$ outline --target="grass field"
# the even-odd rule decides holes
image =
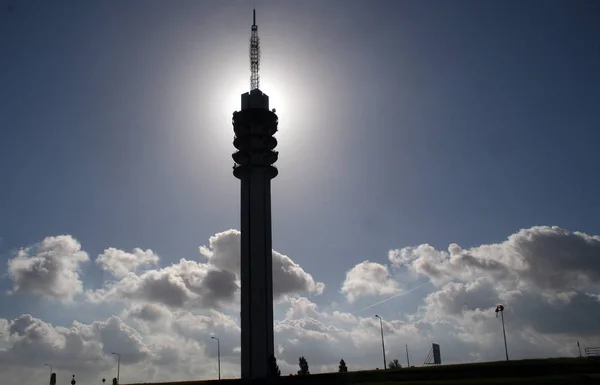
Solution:
[[[237,380],[207,381],[193,381],[162,383],[172,385],[248,384],[271,384],[292,385],[313,384],[334,385],[338,384],[389,385],[399,384],[406,385],[449,385],[454,384],[469,385],[482,384],[486,385],[507,384],[516,384],[539,385],[545,384],[558,385],[600,384],[600,359],[570,358],[527,360],[494,362],[471,364],[445,365],[433,367],[411,368],[406,368],[394,370],[361,371],[344,373],[336,373],[314,374],[304,377],[294,376],[284,376],[276,379],[256,381]]]

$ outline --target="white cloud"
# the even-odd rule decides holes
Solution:
[[[385,265],[367,261],[349,269],[341,291],[349,301],[339,305],[313,302],[299,293],[319,292],[317,283],[296,264],[279,253],[281,279],[295,280],[295,284],[279,287],[279,296],[286,299],[276,303],[275,339],[278,363],[284,375],[297,372],[299,355],[307,357],[312,372],[335,370],[342,357],[352,370],[381,367],[381,345],[379,320],[357,315],[353,301],[360,297],[407,293],[377,306],[376,312],[382,315],[388,360],[396,358],[405,364],[405,345],[409,346],[412,363],[421,363],[433,342],[441,344],[443,363],[503,359],[504,351],[501,325],[493,311],[497,303],[504,303],[509,353],[512,359],[577,355],[577,340],[585,347],[600,345],[600,328],[595,321],[600,315],[600,306],[596,267],[598,237],[550,227],[535,227],[515,233],[501,243],[465,249],[453,244],[443,251],[424,245],[390,251],[387,256],[394,269],[393,278]],[[99,290],[87,292],[90,298],[126,305],[118,314],[89,324],[74,322],[66,327],[52,325],[27,314],[12,320],[0,319],[0,370],[7,373],[8,385],[38,382],[44,372],[43,364],[51,359],[59,374],[59,381],[69,381],[71,370],[86,375],[77,383],[93,383],[103,377],[110,378],[114,375],[115,363],[109,352],[117,350],[122,352],[121,382],[167,381],[216,378],[216,342],[209,337],[216,335],[221,340],[222,370],[225,377],[239,375],[240,329],[238,323],[238,264],[236,254],[239,233],[230,231],[215,235],[201,253],[208,259],[203,263],[183,259],[172,265],[139,273],[131,271]],[[435,285],[430,291],[400,291],[400,282],[407,275],[431,280]],[[409,298],[417,310],[410,314],[403,306]],[[73,248],[50,248],[78,253],[79,244]],[[31,248],[27,255],[38,256]]]
[[[352,314],[348,313],[342,312],[335,310],[332,314],[332,319],[339,322],[346,324],[354,324],[358,323],[358,321],[357,317]]]
[[[43,364],[51,362],[60,382],[67,382],[73,372],[80,383],[86,384],[99,383],[102,377],[109,379],[114,376],[115,359],[111,352],[118,352],[121,356],[121,382],[140,382],[168,380],[208,379],[213,377],[213,360],[216,367],[216,349],[210,337],[214,333],[220,336],[222,347],[221,353],[223,375],[231,377],[237,375],[239,364],[239,353],[234,352],[234,347],[239,344],[239,326],[228,316],[214,311],[207,315],[194,315],[185,311],[170,312],[165,308],[152,310],[162,314],[158,319],[138,319],[140,308],[126,311],[132,318],[124,320],[117,316],[111,316],[105,320],[86,324],[75,321],[69,327],[55,326],[26,314],[12,320],[0,319],[0,325],[6,330],[8,347],[0,350],[0,368],[4,377],[3,384],[10,385],[38,382],[48,372]],[[142,323],[157,326],[147,329],[141,327]],[[39,368],[46,369],[40,373]]]
[[[105,321],[97,322],[88,325],[75,322],[69,328],[53,326],[28,314],[26,314],[8,322],[10,348],[0,350],[0,360],[3,371],[11,366],[26,367],[39,367],[50,361],[56,370],[62,369],[80,372],[95,372],[112,367],[112,351],[122,352],[122,363],[131,364],[139,362],[145,359],[149,353],[147,346],[143,343],[139,334],[115,316],[111,317]]]
[[[156,265],[160,259],[149,249],[145,251],[139,248],[135,248],[132,253],[128,253],[122,250],[114,248],[109,248],[99,255],[95,261],[102,269],[111,273],[118,278],[122,278],[130,272],[134,271],[140,267]]]
[[[286,318],[294,318],[308,317],[319,318],[319,313],[317,310],[317,305],[304,297],[300,297],[298,298],[293,298],[290,300],[291,306],[286,313]]]
[[[455,244],[451,244],[447,251],[439,251],[428,245],[392,250],[389,254],[389,259],[395,267],[407,266],[414,272],[429,277],[433,283],[440,286],[451,281],[471,281],[482,275],[486,275],[505,288],[521,288],[527,286],[555,294],[561,292],[586,289],[600,290],[600,236],[592,236],[579,232],[570,232],[559,227],[540,226],[522,230],[510,236],[504,242],[465,249]]]
[[[27,293],[37,295],[42,297],[70,302],[76,294],[82,292],[83,286],[79,276],[80,264],[89,260],[87,253],[81,249],[80,243],[68,234],[54,237],[48,237],[38,244],[28,246],[19,250],[14,258],[8,260],[8,274],[13,283],[12,293]]]
[[[444,318],[450,316],[457,316],[468,310],[481,310],[488,311],[496,306],[500,301],[500,297],[493,284],[489,279],[482,277],[472,282],[468,283],[451,282],[444,286],[439,290],[428,295],[425,299],[426,306],[429,311],[429,316],[436,318]]]
[[[107,283],[103,289],[88,292],[88,298],[95,302],[102,301],[118,301],[125,300],[141,302],[156,302],[173,307],[181,307],[186,306],[211,308],[220,306],[225,303],[231,303],[234,299],[238,287],[235,276],[229,272],[215,269],[209,265],[182,259],[178,263],[161,269],[147,271],[139,275],[130,273],[118,281]]]
[[[108,301],[119,302],[154,302],[173,307],[206,308],[218,308],[235,305],[239,302],[240,232],[234,229],[213,235],[209,241],[209,247],[200,247],[200,253],[209,261],[205,263],[185,259],[166,267],[137,272],[138,268],[156,265],[160,259],[150,250],[135,249],[130,253],[114,248],[108,248],[95,260],[100,269],[111,272],[118,280],[105,282],[100,289],[91,289],[86,292],[87,299],[95,303]],[[14,258],[9,261],[9,275],[13,282],[13,293],[24,292],[47,298],[56,298],[67,302],[72,301],[75,295],[82,292],[83,285],[79,277],[80,264],[88,260],[88,256],[75,239],[68,235],[49,237],[38,244],[21,249]],[[283,254],[273,251],[273,286],[275,299],[279,300],[302,293],[322,294],[325,285],[317,281],[299,265]]]
[[[321,282],[316,282],[310,274],[303,270],[301,266],[294,262],[287,256],[273,250],[273,286],[274,296],[276,299],[287,294],[293,294],[305,292],[316,294],[321,294],[326,286]],[[210,237],[208,246],[199,247],[201,255],[208,259],[210,265],[214,266],[219,269],[233,273],[239,279],[240,269],[240,241],[241,233],[236,230],[228,230]]]
[[[345,293],[349,302],[354,302],[357,298],[365,296],[384,295],[394,294],[399,292],[398,284],[390,275],[387,266],[373,262],[365,261],[355,266],[346,273],[345,281],[343,282],[341,291]]]

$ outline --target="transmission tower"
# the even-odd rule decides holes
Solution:
[[[256,24],[256,14],[254,9],[253,14],[253,25],[251,26],[250,49],[250,63],[251,71],[250,90],[259,89],[259,73],[260,51],[258,32],[258,28]]]
[[[278,118],[274,110],[269,110],[269,97],[259,89],[259,64],[260,54],[256,20],[254,11],[250,45],[251,87],[250,91],[241,95],[241,110],[234,112],[232,122],[235,135],[233,144],[237,151],[232,155],[234,162],[233,175],[240,180],[241,194],[240,217],[241,235],[240,255],[241,361],[241,379],[264,378],[273,375],[274,345],[273,322],[273,271],[272,248],[271,197],[271,180],[279,174],[274,164],[278,160],[277,140],[274,136],[278,129]]]

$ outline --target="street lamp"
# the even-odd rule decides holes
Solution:
[[[505,329],[503,313],[504,307],[503,305],[497,305],[495,312],[496,312],[496,317],[498,317],[498,313],[502,314],[501,315],[502,327],[503,331],[504,343],[505,347],[506,361],[510,361],[509,360],[507,348],[506,336]]]
[[[379,315],[375,315],[375,317],[380,319],[381,335],[382,346],[383,356],[384,366],[384,370],[387,370],[385,353],[385,349],[383,332],[382,319]]]
[[[117,384],[121,383],[120,382],[120,377],[119,379],[120,373],[120,363],[121,357],[120,353],[112,352],[113,355],[117,355],[118,359],[117,377]]]
[[[212,336],[211,339],[213,339],[217,340],[218,350],[218,377],[219,381],[221,379],[220,362],[220,342],[219,338]]]
[[[45,366],[49,366],[50,370],[50,374],[52,374],[53,370],[52,371],[53,366],[50,364],[44,364]]]

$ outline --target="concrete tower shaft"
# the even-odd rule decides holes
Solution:
[[[233,125],[235,134],[234,146],[239,150],[232,155],[235,162],[233,173],[241,182],[241,356],[242,378],[260,378],[269,376],[269,360],[274,354],[273,327],[272,246],[271,209],[271,180],[279,173],[274,166],[279,154],[274,150],[278,141],[272,136],[277,132],[278,118],[276,114],[268,110],[268,97],[256,89],[242,96],[242,110],[233,114]]]

